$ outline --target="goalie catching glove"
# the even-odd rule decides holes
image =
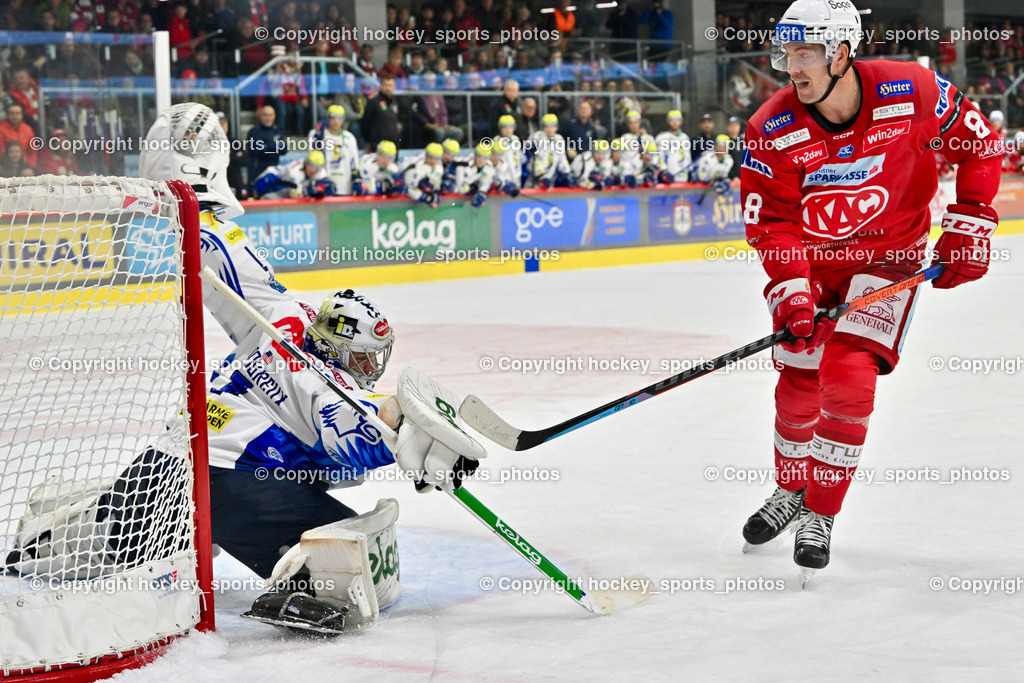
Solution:
[[[458,416],[457,407],[462,402],[453,392],[412,368],[405,368],[398,378],[397,399],[403,413],[403,423],[399,429],[395,458],[400,468],[411,475],[419,492],[427,492],[433,487],[441,488],[450,481],[455,488],[460,488],[463,477],[475,471],[487,451],[463,430],[464,424]]]

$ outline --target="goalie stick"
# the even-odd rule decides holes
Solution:
[[[552,581],[554,585],[587,610],[596,614],[611,614],[617,609],[631,606],[651,597],[653,585],[650,579],[637,575],[626,579],[639,587],[634,589],[585,591],[507,523],[488,508],[463,486],[456,488],[449,482],[442,489],[485,525],[507,545],[516,551]],[[394,453],[397,442],[397,433],[345,391],[328,370],[312,362],[303,351],[220,279],[212,269],[205,267],[199,276],[245,314],[304,367],[314,372],[343,400],[370,425],[379,430],[385,445]]]
[[[511,450],[520,451],[534,447],[637,404],[697,378],[711,373],[735,361],[748,357],[782,342],[792,341],[796,339],[788,327],[711,360],[550,427],[537,430],[524,430],[514,427],[500,417],[478,397],[472,394],[465,397],[458,414],[473,428],[496,443]],[[846,314],[863,308],[879,300],[914,287],[938,276],[943,268],[941,264],[936,264],[904,279],[819,314],[819,318],[837,319]]]

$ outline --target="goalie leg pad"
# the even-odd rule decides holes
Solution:
[[[392,605],[401,594],[400,567],[395,526],[398,515],[398,502],[393,499],[381,499],[373,511],[303,532],[300,542],[281,558],[268,581],[271,585],[280,585],[303,570],[309,574],[317,598],[335,606],[350,608],[349,619],[350,624],[370,624],[378,618],[380,610]]]

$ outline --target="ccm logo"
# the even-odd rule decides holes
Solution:
[[[995,228],[990,222],[985,221],[986,225],[979,225],[976,220],[965,220],[963,216],[953,215],[948,215],[943,219],[941,228],[945,231],[949,231],[969,235],[983,237],[989,237],[995,232]]]

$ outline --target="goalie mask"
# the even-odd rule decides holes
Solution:
[[[155,180],[181,180],[192,186],[200,203],[210,205],[219,219],[229,219],[242,215],[244,211],[227,182],[227,172],[230,156],[230,144],[215,113],[207,106],[196,103],[182,103],[171,107],[161,114],[148,132],[139,160],[141,177]]]
[[[393,333],[388,322],[371,301],[349,289],[337,292],[324,300],[312,326],[307,329],[304,341],[304,350],[316,356],[328,364],[349,374],[365,389],[369,389],[384,372],[393,344]]]

